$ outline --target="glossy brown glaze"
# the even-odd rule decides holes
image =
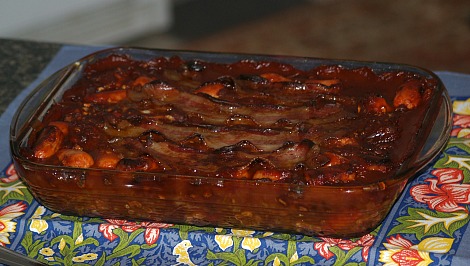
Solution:
[[[24,153],[29,159],[46,164],[86,168],[99,168],[209,177],[243,179],[299,184],[320,185],[346,184],[357,185],[380,181],[391,177],[414,150],[416,136],[436,83],[412,73],[400,72],[374,73],[370,68],[346,69],[338,65],[322,66],[306,71],[295,69],[292,65],[270,62],[241,61],[230,64],[218,64],[195,60],[184,61],[177,57],[137,61],[122,55],[111,55],[86,67],[83,77],[70,89],[64,93],[62,100],[51,107]]]

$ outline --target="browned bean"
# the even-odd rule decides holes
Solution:
[[[114,169],[118,163],[120,159],[114,152],[110,151],[99,151],[94,153],[93,154],[94,161],[95,163],[94,167],[95,166],[99,168],[105,168]]]
[[[70,149],[62,149],[57,152],[57,156],[62,165],[72,167],[87,168],[91,167],[94,163],[94,161],[91,155],[90,155],[86,152],[80,150]]]
[[[419,83],[415,81],[410,81],[401,86],[399,90],[397,92],[394,99],[394,106],[397,107],[402,106],[402,105],[409,109],[411,109],[415,108],[420,104],[421,100],[421,95],[419,91],[420,87]]]
[[[42,159],[51,157],[53,155],[58,151],[62,142],[64,138],[63,132],[57,126],[51,125],[42,129],[40,134],[33,147],[33,151],[34,157]]]

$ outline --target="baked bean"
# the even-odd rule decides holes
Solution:
[[[62,131],[57,126],[51,125],[41,130],[38,138],[33,147],[33,151],[34,157],[42,159],[48,158],[55,154],[59,149],[64,139],[64,135]]]
[[[420,103],[422,98],[420,92],[419,93],[420,88],[420,84],[418,82],[414,81],[410,81],[401,86],[398,91],[397,91],[393,102],[395,107],[404,106],[408,109],[413,109],[417,107]]]
[[[91,155],[86,152],[80,150],[70,149],[62,149],[57,152],[57,156],[62,165],[72,167],[84,168],[88,168],[92,166],[94,163],[94,161]]]

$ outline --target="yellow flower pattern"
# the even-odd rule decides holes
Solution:
[[[447,253],[451,248],[454,241],[454,239],[452,238],[431,237],[426,239],[425,239],[418,244],[417,246],[417,250],[443,254],[443,253]]]
[[[470,128],[465,128],[461,130],[460,130],[457,135],[457,138],[464,138],[470,134]]]
[[[39,219],[32,219],[30,226],[30,230],[39,234],[47,230],[48,228],[48,224],[45,220]]]
[[[95,253],[87,253],[82,255],[73,257],[72,260],[74,262],[84,262],[94,260],[98,258],[98,255]]]
[[[252,252],[256,249],[260,247],[261,246],[261,242],[259,238],[251,237],[244,237],[242,241],[241,246],[243,249],[248,250]]]
[[[45,209],[43,206],[39,206],[31,218],[30,230],[39,234],[47,230],[49,226],[48,225],[47,221],[41,219],[41,216],[45,213]]]
[[[453,102],[453,111],[455,114],[466,115],[470,115],[470,98],[469,98],[464,101],[461,101],[457,100]]]
[[[217,235],[213,238],[215,238],[215,242],[217,243],[221,250],[225,251],[227,248],[232,247],[234,243],[232,239],[232,236],[226,235]]]
[[[61,238],[58,246],[59,250],[61,251],[65,248],[66,244],[66,240],[65,242],[64,238]]]
[[[53,256],[55,252],[50,248],[44,248],[40,249],[39,253],[42,255],[47,256]]]
[[[261,246],[261,242],[259,239],[252,236],[255,232],[256,231],[247,230],[243,230],[233,229],[231,230],[234,236],[241,237],[243,238],[241,245],[242,249],[248,250],[252,252]]]
[[[299,253],[295,252],[290,259],[289,262],[292,263],[298,260],[299,259],[298,254]]]
[[[75,241],[75,244],[78,245],[82,243],[83,241],[83,234],[80,234]]]

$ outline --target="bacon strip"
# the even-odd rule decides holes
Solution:
[[[251,143],[261,150],[266,151],[272,151],[282,146],[285,142],[290,141],[298,142],[302,139],[301,135],[291,130],[270,129],[252,130],[229,129],[225,127],[218,127],[214,126],[210,127],[179,125],[175,125],[163,123],[157,123],[152,125],[140,126],[132,126],[122,129],[116,129],[110,126],[105,128],[105,132],[110,136],[115,137],[137,137],[146,131],[153,130],[159,132],[172,141],[179,142],[195,135],[201,135],[208,147],[215,149],[221,148],[225,146],[230,146],[242,141],[247,141]]]
[[[205,173],[210,175],[216,172],[232,174],[241,169],[247,168],[255,161],[262,161],[266,164],[272,167],[276,166],[278,170],[283,169],[291,171],[298,165],[305,162],[309,153],[314,147],[314,143],[310,141],[306,140],[298,143],[288,143],[278,149],[268,152],[252,152],[241,149],[237,149],[238,145],[235,145],[230,148],[225,147],[223,151],[217,150],[213,150],[210,152],[203,152],[193,149],[184,147],[170,141],[153,142],[143,151],[157,158],[164,160],[166,164],[175,166],[173,168],[180,168],[181,164],[185,166],[187,172]]]
[[[184,112],[189,113],[196,113],[203,117],[208,124],[220,124],[225,121],[231,116],[236,115],[250,116],[258,124],[262,126],[268,126],[274,124],[281,118],[289,120],[295,123],[312,118],[318,111],[318,107],[313,105],[304,105],[296,107],[287,107],[279,105],[275,106],[258,106],[254,108],[248,105],[238,104],[220,101],[199,95],[200,94],[193,94],[181,91],[165,83],[150,83],[142,89],[156,105],[171,104],[177,106]]]

